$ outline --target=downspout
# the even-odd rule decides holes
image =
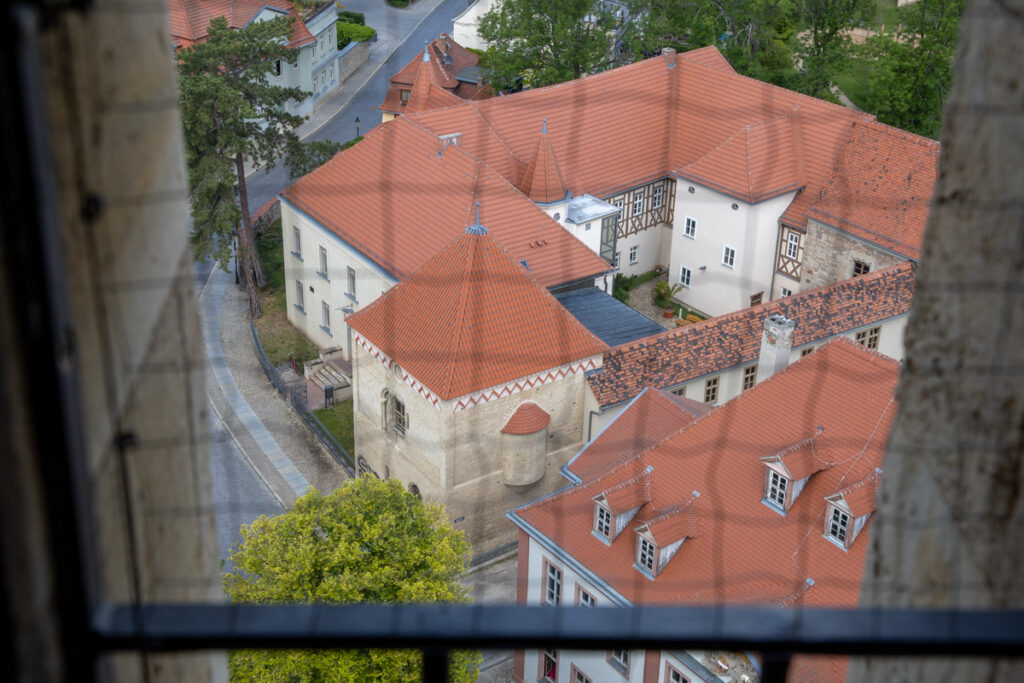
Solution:
[[[777,223],[776,250],[774,261],[775,265],[772,266],[771,289],[768,301],[771,301],[775,299],[775,280],[777,272],[778,261],[780,256],[781,242],[780,244],[781,236],[782,223],[780,219]]]

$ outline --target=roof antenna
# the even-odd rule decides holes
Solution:
[[[480,223],[480,204],[478,200],[475,205],[476,207],[476,221],[473,225],[467,226],[466,233],[472,235],[484,235],[488,234],[488,229]]]

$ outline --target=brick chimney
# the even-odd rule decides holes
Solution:
[[[671,69],[675,66],[676,58],[676,49],[669,47],[662,47],[661,53],[665,61],[667,68]]]
[[[796,324],[793,320],[788,319],[781,315],[775,314],[765,320],[763,330],[758,365],[757,377],[759,382],[784,369],[788,364],[793,345],[793,336]]]

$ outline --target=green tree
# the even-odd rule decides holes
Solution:
[[[498,90],[514,90],[521,86],[538,87],[570,80],[598,71],[607,66],[614,25],[611,15],[598,9],[594,0],[502,0],[481,17],[478,32],[490,45],[487,51],[488,80]]]
[[[462,533],[453,530],[441,506],[423,503],[394,480],[384,482],[368,475],[348,482],[328,496],[314,490],[298,500],[289,512],[270,518],[264,516],[242,529],[240,542],[231,551],[232,570],[224,576],[224,588],[232,602],[267,604],[294,603],[469,603],[467,591],[457,580],[467,566],[470,548]],[[421,655],[413,651],[344,650],[340,651],[236,651],[229,656],[233,681],[360,681],[365,680],[420,681]],[[451,667],[453,681],[476,681],[480,654],[473,652],[453,653]]]
[[[326,160],[338,147],[332,143],[320,143],[311,147],[302,146],[293,130],[304,119],[286,112],[284,106],[290,100],[301,100],[307,95],[300,89],[269,85],[266,75],[297,59],[297,50],[287,47],[293,21],[287,17],[252,24],[242,29],[230,30],[224,17],[212,19],[207,40],[179,52],[179,86],[193,222],[192,241],[197,258],[216,257],[226,268],[235,236],[238,241],[238,265],[245,278],[254,315],[260,315],[256,289],[266,282],[257,251],[247,193],[243,159],[270,169],[283,155],[295,175],[296,170],[307,171]]]
[[[937,138],[941,129],[943,104],[952,82],[952,63],[959,34],[959,27],[966,0],[921,0],[915,4],[902,7],[897,10],[899,26],[895,34],[876,36],[868,40],[863,56],[874,61],[874,66],[868,85],[868,108],[881,121],[921,135]]]
[[[797,53],[801,60],[804,73],[799,90],[816,97],[830,97],[835,76],[846,64],[851,54],[851,44],[847,30],[860,21],[870,18],[875,8],[873,0],[800,0],[800,13],[809,24],[807,30],[801,37],[802,44]]]

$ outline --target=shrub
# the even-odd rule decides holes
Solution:
[[[337,23],[338,49],[342,49],[351,42],[360,42],[370,40],[375,35],[375,31],[372,27],[351,23]]]
[[[352,24],[365,25],[365,18],[363,13],[350,11],[340,11],[337,19],[339,23],[348,23]]]
[[[410,3],[410,0],[387,0],[388,4],[394,7],[403,8],[407,7]]]
[[[630,295],[628,290],[620,288],[613,288],[613,294],[614,298],[627,305]]]

